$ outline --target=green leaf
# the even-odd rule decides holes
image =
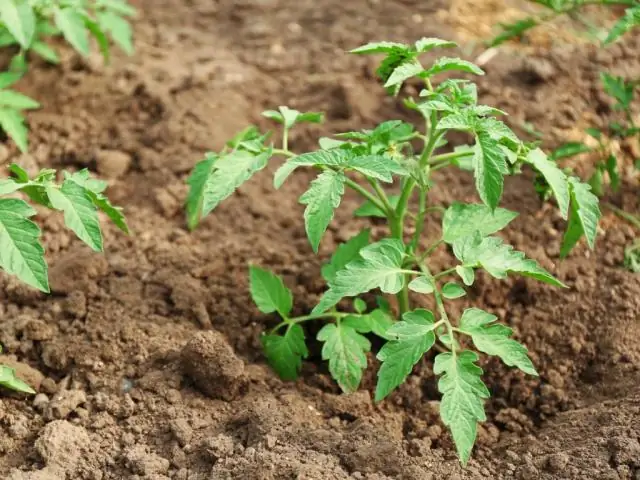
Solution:
[[[538,24],[534,17],[530,17],[511,24],[499,24],[503,30],[500,34],[493,38],[488,47],[495,47],[515,37],[519,37],[526,31],[534,27]]]
[[[565,257],[575,245],[581,236],[585,236],[588,245],[592,250],[595,245],[595,238],[597,234],[597,230],[598,222],[601,216],[598,199],[591,191],[591,187],[588,184],[582,183],[575,177],[570,177],[569,179],[571,202],[571,209],[568,227],[561,247],[560,256]]]
[[[21,79],[23,76],[20,72],[2,72],[0,75],[0,89],[4,89],[11,86]]]
[[[415,278],[409,283],[408,288],[412,291],[419,293],[426,294],[430,294],[434,292],[434,287],[433,283],[431,279],[425,276],[420,276]]]
[[[381,338],[388,339],[388,337],[386,333],[391,326],[395,324],[394,320],[388,312],[380,308],[379,308],[360,318],[360,320],[367,326],[358,328],[361,333],[367,333],[371,332]]]
[[[98,0],[99,5],[118,14],[131,17],[136,15],[136,9],[127,3],[126,0]]]
[[[640,25],[640,6],[635,6],[632,8],[626,9],[623,17],[616,22],[609,32],[604,42],[605,45],[612,43],[631,30],[639,25]]]
[[[498,317],[475,307],[465,310],[460,320],[459,331],[471,337],[477,349],[486,354],[499,357],[506,365],[518,368],[529,375],[539,376],[527,354],[527,349],[515,340],[508,338],[513,334],[512,329],[503,325],[494,323]]]
[[[452,71],[460,71],[470,73],[477,75],[484,75],[484,71],[479,67],[471,62],[457,58],[441,57],[435,61],[431,67],[424,74],[427,78],[443,72]]]
[[[460,238],[467,236],[472,235],[477,231],[484,237],[501,230],[517,217],[518,213],[502,208],[497,208],[494,210],[487,206],[482,204],[466,204],[455,202],[446,210],[443,219],[443,239],[446,243],[451,244]]]
[[[100,24],[92,19],[88,17],[84,17],[84,21],[86,29],[88,30],[95,39],[99,47],[105,63],[108,63],[110,60],[110,44],[105,32]]]
[[[595,128],[588,128],[586,129],[585,130],[585,134],[586,133],[593,138],[597,140],[600,140],[602,136],[602,132],[599,130]]]
[[[0,2],[0,20],[18,42],[24,50],[29,48],[33,39],[35,31],[36,20],[34,12],[30,4],[26,1],[12,0],[4,0]]]
[[[466,295],[464,288],[457,284],[452,282],[447,282],[442,288],[442,294],[444,298],[451,299],[456,299],[462,297]]]
[[[392,173],[398,173],[407,174],[406,170],[402,167],[393,159],[387,156],[377,155],[363,155],[350,158],[345,162],[344,167],[358,171],[367,177],[377,179],[390,184],[393,180]]]
[[[353,306],[355,311],[360,314],[364,313],[367,309],[367,305],[365,301],[360,298],[355,298],[353,302]]]
[[[469,267],[466,267],[458,265],[455,268],[457,274],[462,280],[465,285],[470,286],[474,284],[475,274],[473,268]]]
[[[86,189],[75,182],[71,180],[65,180],[60,188],[51,185],[46,187],[46,192],[53,208],[64,212],[65,223],[78,237],[95,251],[102,252],[103,248],[102,235],[100,229],[99,220],[96,209]]]
[[[623,78],[611,75],[605,72],[601,73],[601,79],[606,93],[617,100],[619,104],[623,109],[627,109],[630,105],[633,99],[634,93],[634,85],[631,83],[626,83]],[[639,10],[639,20],[640,18],[640,8]]]
[[[338,167],[343,166],[352,155],[352,153],[348,151],[340,149],[332,150],[320,150],[296,156],[291,158],[282,165],[276,172],[274,178],[274,186],[276,189],[280,188],[289,175],[295,171],[299,166],[327,166]]]
[[[500,143],[506,143],[512,146],[512,148],[517,149],[522,143],[518,137],[504,122],[491,117],[487,117],[479,119],[479,128],[490,136],[491,138]],[[477,115],[479,109],[482,113],[482,106],[473,108],[473,110]]]
[[[305,343],[305,336],[301,325],[294,324],[289,326],[284,336],[274,335],[262,335],[261,340],[268,362],[281,379],[288,381],[297,379],[302,363],[302,359],[308,357],[309,353]]]
[[[5,107],[12,108],[17,110],[32,109],[39,108],[40,104],[34,100],[24,95],[14,91],[10,90],[0,90],[0,108]]]
[[[620,185],[620,178],[618,170],[617,161],[615,155],[610,155],[606,161],[605,168],[609,176],[611,187],[614,192],[618,192]]]
[[[357,48],[350,51],[350,53],[355,54],[369,54],[390,53],[398,51],[408,51],[408,47],[404,44],[393,42],[381,41],[383,42],[372,42]]]
[[[0,386],[1,386],[14,391],[31,394],[37,393],[26,383],[17,377],[13,368],[8,367],[4,365],[0,365]]]
[[[562,218],[566,219],[568,214],[570,200],[569,187],[567,181],[567,177],[554,161],[548,159],[542,150],[538,148],[530,151],[525,160],[532,165],[536,170],[542,174],[545,180],[550,186],[556,199]]]
[[[261,312],[267,314],[272,313],[277,311],[283,318],[287,318],[291,311],[293,301],[291,292],[284,284],[283,280],[278,276],[269,271],[260,268],[255,266],[250,266],[250,290],[253,301]]]
[[[312,314],[321,314],[336,304],[344,297],[353,297],[369,291],[375,288],[379,288],[385,293],[395,294],[399,292],[404,284],[404,277],[402,263],[405,256],[405,249],[403,243],[396,239],[385,239],[367,246],[360,251],[360,257],[353,260],[343,269],[338,271],[333,281],[329,282],[329,290],[325,292],[319,303],[313,310]]]
[[[87,32],[85,28],[85,19],[75,8],[71,7],[65,8],[54,8],[54,17],[56,25],[61,31],[66,40],[83,56],[89,56],[90,52],[89,40]]]
[[[424,37],[419,40],[415,42],[415,48],[418,53],[424,53],[436,48],[442,47],[446,48],[451,47],[456,47],[457,43],[456,42],[444,40],[439,38],[428,37]]]
[[[477,117],[470,112],[470,110],[466,109],[456,113],[448,115],[440,120],[436,127],[440,130],[444,130],[448,129],[450,130],[473,131],[475,130],[478,124]]]
[[[474,363],[478,360],[477,353],[465,350],[454,355],[450,353],[441,353],[436,357],[434,365],[434,373],[442,376],[438,383],[438,389],[443,395],[440,405],[440,413],[443,423],[450,429],[461,463],[465,466],[470,457],[477,433],[477,423],[486,421],[486,416],[484,410],[484,399],[489,398],[490,393],[482,381],[481,376],[484,371]]]
[[[54,49],[46,43],[40,41],[36,41],[31,45],[31,50],[33,51],[45,60],[53,64],[59,64],[60,60],[58,55]]]
[[[270,151],[255,155],[249,152],[241,150],[237,150],[216,159],[211,166],[208,162],[201,165],[197,172],[195,170],[189,181],[194,189],[193,194],[189,194],[188,201],[192,209],[198,206],[194,198],[198,198],[201,205],[201,217],[206,216],[218,206],[220,202],[227,198],[242,184],[266,166],[271,155]],[[207,170],[208,174],[203,189],[200,183]],[[196,197],[197,193],[201,197]]]
[[[16,199],[0,199],[0,267],[10,274],[16,276],[22,281],[33,287],[45,292],[49,292],[47,267],[44,256],[44,250],[39,240],[40,228],[28,218],[36,214],[35,210],[22,200]]]
[[[342,270],[347,264],[359,257],[360,250],[369,244],[370,230],[366,229],[353,236],[346,242],[338,246],[334,252],[329,262],[322,267],[321,273],[325,280],[329,283],[333,282],[338,272]]]
[[[496,209],[502,194],[504,181],[503,177],[508,171],[504,153],[500,148],[497,142],[486,133],[480,131],[476,136],[476,142],[473,160],[474,166],[474,173],[476,181],[476,188],[483,202],[492,209]]]
[[[571,157],[584,153],[591,152],[592,150],[591,148],[583,143],[579,142],[570,142],[562,145],[553,151],[550,156],[551,159],[554,160]]]
[[[391,74],[386,80],[384,87],[387,88],[401,85],[403,82],[423,72],[424,68],[420,63],[417,58],[410,57],[397,66],[395,68]]]
[[[565,285],[540,266],[534,260],[525,258],[524,253],[513,250],[512,246],[504,244],[502,239],[495,237],[488,237],[482,238],[479,234],[461,238],[453,243],[454,255],[467,267],[482,267],[492,276],[499,279],[505,279],[509,272],[517,273],[557,286],[564,287]]]
[[[418,309],[414,311],[405,313],[400,321],[387,330],[387,335],[395,340],[386,343],[379,352],[377,357],[382,363],[378,373],[378,381],[376,386],[375,401],[380,401],[390,394],[393,390],[403,383],[412,370],[414,366],[435,343],[435,335],[433,331],[435,327],[435,319],[432,312],[422,309]]]
[[[359,333],[351,326],[341,323],[337,324],[327,324],[317,333],[317,340],[324,343],[322,350],[322,360],[329,360],[329,371],[345,394],[356,392],[361,382],[363,370],[367,367],[366,352],[370,351],[371,345],[368,339]]]
[[[113,12],[106,12],[97,14],[97,18],[99,26],[110,35],[114,42],[128,55],[134,54],[133,33],[129,22],[124,19],[120,16]]]
[[[210,177],[214,171],[214,166],[217,156],[213,154],[207,154],[205,159],[197,163],[187,181],[190,188],[187,197],[186,204],[187,220],[188,228],[192,231],[197,225],[201,218],[202,204],[204,197],[205,188]]]
[[[344,186],[346,179],[345,175],[341,172],[337,172],[329,170],[322,173],[311,184],[311,188],[300,197],[300,203],[307,206],[304,213],[305,225],[306,232],[314,252],[317,253],[320,242],[329,224],[333,218],[335,209],[339,206],[344,190]]]
[[[385,213],[381,210],[378,207],[368,200],[366,200],[359,208],[354,211],[354,216],[359,217],[371,217],[386,218]],[[397,207],[400,197],[399,195],[389,195],[388,198],[390,204],[394,209]]]
[[[28,135],[28,131],[24,124],[24,118],[21,113],[13,109],[5,108],[0,108],[0,126],[5,132],[17,145],[21,152],[26,153],[28,149],[27,139]]]

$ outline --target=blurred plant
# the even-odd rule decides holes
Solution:
[[[18,51],[11,60],[8,71],[0,74],[0,126],[8,136],[12,138],[21,151],[26,152],[28,131],[25,125],[24,111],[40,107],[38,102],[9,88],[25,74],[28,68],[27,55],[31,52],[54,64],[59,62],[58,54],[48,41],[51,37],[62,35],[67,42],[84,57],[90,54],[90,37],[95,38],[106,63],[110,56],[110,40],[117,45],[128,54],[133,54],[132,30],[127,18],[135,15],[135,9],[124,0],[0,0],[0,47],[17,47]]]

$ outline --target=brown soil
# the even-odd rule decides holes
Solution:
[[[191,234],[186,231],[182,208],[187,173],[206,150],[219,149],[234,132],[259,119],[260,110],[280,104],[328,112],[327,126],[302,130],[291,139],[294,150],[310,147],[318,135],[332,131],[370,127],[377,121],[406,115],[376,84],[371,61],[345,55],[343,51],[371,40],[412,41],[424,35],[457,36],[455,28],[469,23],[450,15],[474,15],[459,2],[414,1],[138,0],[137,55],[103,68],[97,57],[85,63],[70,53],[59,68],[38,64],[19,88],[43,102],[44,108],[30,115],[33,153],[19,157],[11,146],[0,151],[4,163],[16,161],[28,167],[89,168],[110,179],[112,200],[125,206],[134,233],[128,238],[107,227],[105,256],[92,254],[63,229],[61,216],[41,213],[54,293],[46,298],[6,276],[0,277],[0,339],[8,357],[40,392],[34,399],[6,395],[0,399],[0,477],[15,480],[208,479],[629,479],[640,478],[640,277],[620,269],[624,246],[636,235],[629,226],[607,213],[595,254],[581,247],[562,263],[557,256],[564,224],[551,207],[540,204],[526,176],[509,179],[504,204],[522,214],[505,234],[510,242],[556,273],[570,287],[564,291],[516,278],[501,283],[481,275],[468,302],[497,313],[529,348],[542,377],[533,380],[490,360],[484,364],[491,396],[473,459],[465,471],[458,465],[449,437],[438,420],[438,395],[429,360],[419,363],[410,379],[387,402],[372,404],[375,364],[368,369],[362,391],[342,397],[315,352],[297,383],[283,383],[265,366],[258,335],[275,320],[256,311],[247,292],[247,266],[251,261],[282,273],[295,295],[297,312],[308,312],[323,289],[318,270],[335,245],[366,224],[349,216],[358,199],[348,195],[316,258],[305,237],[298,198],[310,177],[304,172],[294,175],[287,186],[275,193],[271,186],[272,166],[248,183]],[[485,66],[489,74],[479,82],[483,102],[509,111],[514,129],[529,121],[545,133],[550,145],[574,137],[582,124],[602,124],[612,117],[608,100],[599,93],[598,70],[611,67],[623,74],[640,76],[638,37],[604,51],[563,42],[524,58],[521,50],[506,47]],[[445,172],[432,198],[441,202],[475,199],[470,178]],[[627,175],[623,191],[609,200],[637,212],[638,182]],[[439,227],[433,220],[427,227],[435,238]],[[450,259],[444,251],[434,261],[444,264]]]

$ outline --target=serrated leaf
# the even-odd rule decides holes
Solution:
[[[99,26],[110,35],[114,42],[128,55],[134,54],[133,33],[129,22],[124,19],[120,16],[113,12],[108,11],[106,12],[97,14],[97,18]]]
[[[110,60],[110,44],[105,32],[102,27],[99,23],[90,18],[85,16],[84,21],[86,29],[89,31],[96,41],[103,56],[104,61],[107,65]]]
[[[103,245],[98,216],[97,211],[86,189],[75,182],[71,180],[65,180],[60,188],[53,186],[47,186],[45,189],[50,202],[54,209],[63,211],[66,226],[70,229],[84,242],[95,251],[99,252],[103,251]]]
[[[462,280],[465,285],[469,286],[473,285],[475,277],[475,273],[472,267],[466,267],[458,265],[455,268],[457,274]]]
[[[484,75],[484,71],[479,67],[471,62],[457,58],[442,57],[437,59],[429,69],[425,71],[425,76],[430,77],[443,72],[452,71],[460,71],[470,73],[477,75]]]
[[[556,160],[570,157],[584,153],[591,152],[592,150],[591,148],[583,143],[579,142],[569,142],[562,145],[553,151],[550,156],[551,160]]]
[[[409,57],[393,69],[392,72],[386,80],[384,87],[387,88],[399,86],[405,81],[421,73],[424,69],[416,57]]]
[[[564,287],[565,285],[540,266],[536,261],[525,257],[524,253],[513,250],[512,246],[504,244],[502,239],[495,237],[488,237],[482,238],[479,234],[461,238],[453,243],[454,254],[465,267],[482,267],[492,276],[499,279],[505,279],[509,272],[517,273],[557,286]]]
[[[414,366],[435,343],[435,335],[433,331],[435,327],[435,319],[432,312],[422,309],[404,313],[402,320],[387,330],[387,336],[394,339],[384,345],[377,355],[382,364],[378,372],[378,381],[376,386],[375,401],[380,401],[390,394],[393,390],[403,383],[412,370]]]
[[[197,163],[187,181],[190,188],[187,197],[186,204],[187,220],[188,228],[192,231],[197,225],[201,218],[202,204],[204,197],[205,188],[208,181],[214,170],[214,166],[217,156],[212,154],[207,154],[205,159]]]
[[[616,22],[609,32],[604,42],[605,45],[609,44],[615,41],[623,35],[639,25],[640,25],[640,6],[635,6],[632,8],[626,9],[623,17]]]
[[[478,355],[471,351],[463,351],[454,355],[450,353],[441,353],[436,357],[434,365],[434,374],[443,376],[438,380],[438,389],[443,395],[440,405],[440,414],[443,422],[450,430],[461,462],[464,466],[468,462],[477,434],[477,423],[486,421],[486,416],[484,410],[484,399],[489,398],[490,393],[480,377],[484,371],[474,363],[478,360]]]
[[[585,236],[588,245],[592,250],[595,245],[595,238],[597,234],[597,227],[601,214],[598,199],[591,191],[591,187],[587,184],[580,182],[576,177],[570,177],[569,180],[571,203],[571,211],[569,217],[569,224],[562,243],[560,254],[561,257],[565,257],[575,245],[581,236]]]
[[[386,214],[370,201],[366,200],[359,208],[354,211],[354,216],[359,217],[371,217],[386,218]],[[395,209],[397,207],[400,197],[399,195],[389,195],[388,198],[390,205]]]
[[[364,318],[367,324],[369,331],[381,338],[388,339],[388,337],[386,333],[391,326],[396,323],[389,313],[381,308],[379,308],[367,314]]]
[[[566,219],[568,214],[570,200],[569,187],[567,181],[567,177],[554,161],[548,159],[542,150],[538,148],[530,151],[525,160],[532,165],[536,170],[542,174],[546,181],[550,186],[556,199],[562,218]]]
[[[272,313],[277,311],[283,318],[287,318],[291,311],[293,303],[292,293],[284,284],[283,280],[278,276],[269,271],[260,268],[255,266],[250,266],[250,290],[253,301],[261,312],[267,314]]]
[[[530,375],[539,376],[527,353],[527,348],[509,337],[513,334],[512,329],[503,325],[494,323],[498,317],[475,307],[465,310],[460,320],[459,331],[472,337],[474,344],[478,350],[489,355],[498,356],[507,366],[514,366]]]
[[[12,0],[2,0],[0,3],[0,20],[21,46],[25,50],[29,48],[34,36],[36,24],[35,14],[31,5],[27,2]]]
[[[5,108],[3,107],[12,108],[18,110],[32,109],[39,108],[40,104],[36,101],[20,93],[10,90],[0,90],[0,108]]]
[[[478,121],[476,116],[472,114],[473,113],[466,109],[455,113],[448,115],[440,120],[436,127],[440,130],[448,129],[451,130],[474,131],[478,125]]]
[[[339,245],[334,252],[329,262],[322,267],[321,274],[328,283],[334,282],[337,272],[341,270],[349,263],[359,257],[360,250],[369,244],[370,230],[366,229],[353,236],[347,241]]]
[[[408,288],[412,291],[419,293],[426,294],[430,294],[434,292],[434,287],[433,283],[431,279],[425,276],[420,276],[415,278],[408,284]]]
[[[44,256],[44,250],[40,242],[40,228],[28,218],[36,214],[35,210],[22,200],[16,199],[0,199],[0,267],[8,273],[16,276],[22,281],[33,287],[45,292],[49,292],[47,266]]]
[[[406,170],[393,159],[387,156],[377,155],[366,155],[362,156],[357,156],[350,158],[345,162],[344,167],[358,171],[367,177],[377,179],[390,184],[393,180],[392,174],[397,173],[407,174]]]
[[[101,7],[102,6],[108,9],[121,15],[128,16],[136,16],[136,9],[130,5],[124,0],[97,0]]]
[[[486,236],[501,230],[517,217],[518,213],[502,208],[497,208],[494,210],[487,206],[482,204],[466,204],[455,202],[445,211],[443,219],[443,239],[446,243],[451,244],[458,239],[467,236],[472,235],[477,231],[482,236]]]
[[[444,40],[439,38],[429,37],[424,37],[419,40],[415,42],[415,48],[418,53],[422,53],[427,52],[435,48],[443,47],[445,48],[454,47],[458,46],[456,42]]]
[[[67,41],[82,55],[87,56],[90,54],[89,38],[85,26],[85,19],[75,8],[69,7],[64,8],[54,8],[54,17],[56,25],[60,30]]]
[[[337,172],[329,170],[320,174],[311,184],[310,188],[300,198],[300,203],[306,205],[304,215],[306,232],[314,252],[317,253],[320,242],[329,224],[333,218],[335,209],[339,206],[344,190],[344,186],[346,179],[345,175],[341,172]]]
[[[26,383],[17,377],[14,369],[4,365],[0,365],[0,386],[1,386],[14,391],[31,394],[37,393]]]
[[[457,284],[452,282],[447,282],[442,288],[442,294],[444,298],[451,299],[456,299],[462,297],[466,295],[464,288]]]
[[[513,148],[517,148],[521,143],[520,139],[517,136],[504,122],[491,117],[479,119],[479,127],[493,139],[498,142],[510,144]],[[478,114],[478,106],[472,109]]]
[[[634,84],[630,83],[626,83],[622,77],[614,76],[604,72],[600,76],[606,93],[618,101],[619,105],[624,109],[628,108],[634,96]],[[639,21],[640,19],[640,8],[639,10]]]
[[[262,335],[261,340],[268,362],[281,379],[289,381],[297,379],[302,363],[302,359],[308,357],[309,353],[305,343],[305,335],[301,325],[295,324],[288,327],[284,336],[276,335]]]
[[[360,256],[348,263],[344,269],[338,271],[333,281],[329,282],[329,290],[324,293],[319,303],[313,310],[312,314],[320,314],[336,304],[344,297],[353,297],[369,291],[375,288],[379,288],[385,293],[395,294],[400,291],[404,283],[404,276],[402,268],[402,264],[405,254],[404,244],[398,239],[385,239],[361,249]]]
[[[390,53],[396,51],[407,51],[408,49],[407,45],[401,43],[393,42],[381,41],[383,42],[372,42],[354,49],[349,52],[355,54],[367,54]]]
[[[0,108],[0,126],[5,132],[17,145],[21,152],[26,153],[28,149],[27,136],[28,138],[28,131],[24,123],[24,118],[21,113],[15,110],[6,108]]]
[[[218,206],[220,202],[227,198],[241,185],[266,166],[271,155],[270,151],[255,155],[249,152],[241,150],[237,150],[216,159],[211,167],[203,189],[198,188],[190,200],[194,206],[196,192],[201,192],[201,217],[206,216]],[[195,179],[191,179],[191,185],[200,186],[200,178],[205,172],[205,167],[209,164],[203,164]]]
[[[492,209],[496,209],[502,194],[504,180],[502,176],[508,172],[504,153],[500,148],[497,142],[485,132],[479,132],[476,136],[476,141],[473,160],[474,166],[474,174],[476,182],[476,188],[483,202]]]
[[[354,393],[358,388],[362,378],[362,374],[367,365],[366,352],[370,351],[371,345],[368,339],[359,333],[351,326],[341,323],[337,324],[327,324],[317,333],[317,340],[324,343],[322,350],[322,359],[329,362],[329,371],[344,393]]]
[[[286,161],[276,172],[274,176],[274,186],[276,189],[280,188],[289,175],[295,171],[299,166],[323,166],[336,167],[343,166],[348,159],[354,155],[351,152],[340,149],[334,149],[332,150],[320,150],[313,152],[307,153],[293,157]]]

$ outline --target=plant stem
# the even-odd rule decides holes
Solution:
[[[365,198],[376,206],[376,207],[387,215],[391,213],[384,204],[370,192],[356,182],[348,178],[346,178],[345,184]]]
[[[440,272],[433,276],[434,279],[439,279],[448,275],[456,271],[456,268],[454,267]]]
[[[282,150],[287,151],[288,151],[288,139],[289,129],[285,127],[283,130],[282,146]]]
[[[274,327],[270,330],[270,334],[274,334],[276,332],[281,328],[285,326],[291,326],[302,322],[326,318],[340,319],[349,316],[360,316],[357,314],[350,313],[330,312],[314,315],[309,315],[285,319],[279,323]]]
[[[627,221],[640,230],[640,218],[617,207],[607,202],[600,202],[604,207],[609,209],[620,217]]]
[[[417,260],[418,264],[422,263],[427,257],[441,245],[445,242],[441,239],[440,239],[429,247]]]
[[[383,210],[386,214],[391,216],[395,215],[395,211],[388,198],[386,194],[379,184],[379,182],[374,179],[368,179],[369,182],[378,196],[385,208]]]
[[[273,149],[273,154],[286,156],[287,157],[291,157],[295,156],[295,153],[292,152],[284,149]]]
[[[418,214],[416,222],[414,234],[409,248],[409,252],[412,253],[418,248],[419,241],[423,230],[425,221],[425,217],[427,210],[426,205],[427,195],[427,191],[423,189],[420,189],[419,194],[419,207]]]
[[[440,315],[440,321],[444,322],[449,336],[450,343],[449,347],[455,362],[456,352],[454,334],[454,328],[449,319],[445,308],[443,299],[434,277],[426,264],[420,262],[419,268],[427,277],[431,278],[434,288],[434,295],[438,311]]]
[[[469,151],[456,151],[432,156],[429,161],[429,165],[435,165],[445,161],[448,163],[452,160],[466,156],[470,155]]]

